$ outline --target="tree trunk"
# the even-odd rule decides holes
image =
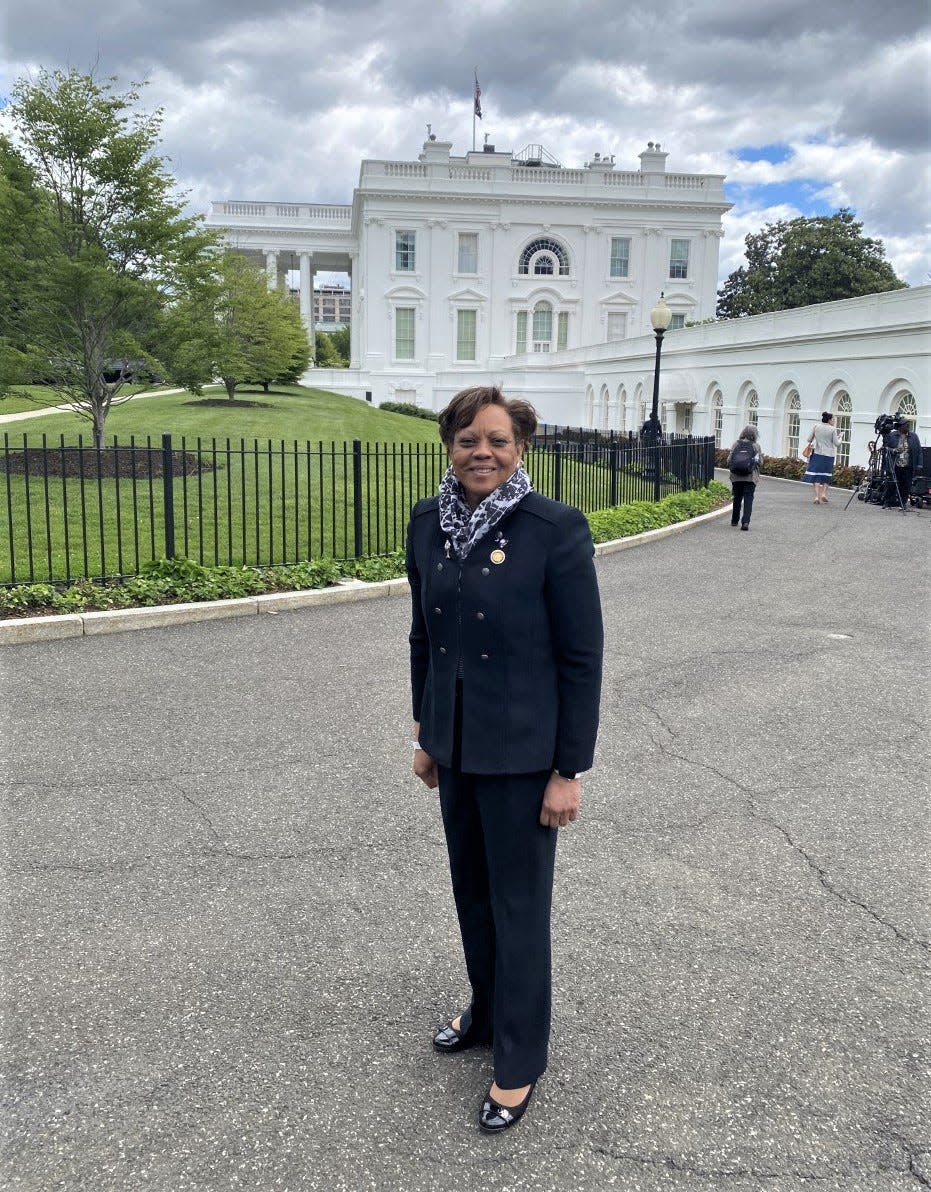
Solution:
[[[222,378],[227,391],[228,399],[233,402],[235,395],[235,390],[238,383],[235,379],[227,378]]]

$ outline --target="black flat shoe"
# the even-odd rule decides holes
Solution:
[[[450,1022],[436,1033],[433,1038],[433,1047],[441,1053],[452,1053],[462,1051],[477,1045],[489,1044],[490,1039],[471,1028],[464,1032],[457,1030]]]
[[[499,1133],[509,1128],[517,1123],[525,1113],[535,1088],[535,1081],[530,1087],[525,1097],[518,1105],[511,1107],[503,1106],[492,1097],[490,1087],[482,1104],[479,1115],[479,1125],[483,1131],[491,1133]]]

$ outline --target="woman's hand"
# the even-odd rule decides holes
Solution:
[[[423,750],[418,748],[414,753],[413,770],[416,776],[430,789],[437,789],[438,783],[437,762]]]
[[[422,749],[418,747],[414,750],[413,765],[414,774],[430,789],[436,789],[438,785],[438,778],[437,765],[434,759]],[[415,743],[419,740],[420,726],[419,722],[414,722],[412,738]]]
[[[577,819],[580,810],[581,794],[581,784],[579,779],[570,779],[562,778],[554,771],[551,775],[546,786],[540,813],[540,824],[546,827],[564,827]]]

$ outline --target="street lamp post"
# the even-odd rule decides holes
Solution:
[[[660,298],[650,313],[650,319],[656,338],[656,347],[652,405],[650,419],[649,440],[653,450],[654,492],[654,501],[659,501],[662,469],[660,447],[662,440],[662,430],[658,413],[660,369],[660,360],[663,337],[671,322],[672,314],[661,291]]]

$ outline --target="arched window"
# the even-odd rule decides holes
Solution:
[[[622,433],[626,432],[627,402],[627,396],[625,386],[620,385],[617,395],[618,417],[618,430]]]
[[[746,421],[748,425],[759,426],[759,400],[758,395],[755,389],[751,389],[748,395],[746,405]]]
[[[786,405],[785,422],[785,453],[790,458],[798,457],[800,438],[800,418],[801,404],[800,397],[797,391],[793,390],[790,394]]]
[[[518,273],[522,275],[531,274],[569,276],[569,260],[565,248],[556,240],[549,238],[538,238],[527,245],[521,254],[519,261]]]
[[[552,307],[547,301],[541,301],[535,306],[532,316],[532,335],[534,352],[550,352],[553,334],[553,312]]]
[[[895,411],[905,416],[914,422],[917,418],[918,414],[917,403],[912,393],[906,390],[897,395],[897,402]]]
[[[836,395],[833,405],[833,411],[835,415],[836,428],[843,437],[842,442],[838,445],[835,462],[838,467],[845,467],[849,465],[850,457],[850,439],[852,404],[849,394],[844,390]]]
[[[713,430],[715,441],[715,447],[720,450],[723,444],[723,395],[720,390],[716,390],[713,396],[712,402],[713,422]]]
[[[601,417],[598,428],[604,432],[608,431],[609,425],[610,397],[607,385],[603,385],[601,389],[600,396]]]

